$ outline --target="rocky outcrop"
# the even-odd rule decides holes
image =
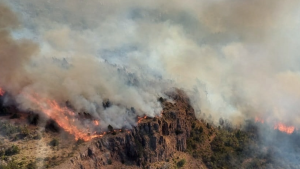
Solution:
[[[190,105],[188,97],[181,91],[177,91],[176,93],[172,93],[168,95],[175,101],[173,103],[160,99],[163,109],[161,116],[152,118],[148,117],[144,119],[135,127],[129,131],[124,131],[120,132],[115,135],[109,134],[101,138],[93,140],[89,147],[76,157],[72,158],[70,162],[70,168],[98,168],[112,163],[112,161],[119,161],[128,165],[145,166],[150,163],[169,159],[175,151],[184,151],[188,148],[186,142],[190,135],[192,121],[196,120],[193,108]]]

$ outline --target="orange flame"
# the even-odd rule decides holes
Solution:
[[[292,134],[294,132],[295,128],[294,126],[287,126],[282,123],[277,123],[274,127],[275,130],[280,130],[278,131],[284,132],[288,134]]]
[[[67,132],[75,136],[75,140],[81,139],[85,141],[88,141],[94,138],[99,138],[108,133],[104,132],[100,134],[97,134],[97,132],[91,132],[88,127],[79,127],[80,121],[76,117],[76,113],[65,107],[60,106],[55,100],[51,100],[40,97],[36,94],[31,94],[33,95],[24,95],[27,99],[31,101],[33,104],[37,106],[38,110],[42,112],[52,119],[62,128]],[[147,116],[143,116],[145,117],[138,117],[138,122],[139,124],[142,120],[147,118]],[[93,120],[93,124],[97,126],[99,125],[99,121],[95,120]],[[1,88],[0,89],[0,96],[4,95],[5,91]],[[131,131],[127,131],[128,134]],[[118,130],[121,132],[123,130]]]
[[[1,87],[0,90],[0,96],[3,96],[5,92]]]
[[[275,129],[273,130],[278,130],[285,133],[290,134],[291,134],[297,129],[293,126],[287,126],[280,122],[276,124],[275,124],[273,128]],[[258,117],[255,117],[255,122],[258,123],[262,123],[262,125],[265,121],[265,120]]]
[[[138,117],[138,123],[137,121],[138,124],[141,123],[142,120],[147,118],[146,114],[144,117]]]
[[[99,124],[99,121],[95,120],[93,121],[96,126],[100,125]]]
[[[260,118],[256,117],[255,118],[255,122],[264,123],[264,120]]]
[[[102,134],[95,134],[91,135],[86,133],[90,133],[87,129],[85,132],[83,128],[79,128],[75,123],[79,121],[75,118],[75,113],[67,108],[65,107],[60,107],[56,101],[52,100],[43,99],[36,96],[27,95],[27,98],[33,103],[38,106],[39,110],[46,114],[47,116],[56,121],[57,124],[61,127],[67,132],[75,136],[75,140],[82,139],[85,141],[88,141],[94,138],[101,137],[104,135]],[[99,125],[98,121],[97,122]]]

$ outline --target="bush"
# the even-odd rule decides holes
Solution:
[[[9,161],[7,165],[0,165],[0,169],[17,169],[21,168],[18,164],[18,163],[14,161],[10,161],[10,163]]]
[[[7,136],[11,136],[13,134],[17,133],[21,131],[20,127],[18,126],[13,125],[6,122],[2,123],[1,121],[0,126],[0,130],[3,135]]]
[[[161,97],[159,97],[158,100],[158,101],[162,103],[166,100]]]
[[[21,128],[21,135],[23,135],[25,137],[29,135],[30,133],[29,128],[26,126],[25,126]]]
[[[183,159],[181,160],[177,163],[177,167],[181,168],[182,167],[183,167],[186,162],[186,161],[187,160]]]
[[[50,141],[50,145],[54,147],[54,146],[58,146],[59,144],[59,143],[58,139],[54,138],[54,139]]]
[[[19,147],[15,145],[11,145],[13,146],[5,150],[5,155],[9,156],[14,155],[19,153],[20,151]]]
[[[114,130],[112,126],[110,125],[108,125],[108,131],[112,132]]]
[[[35,140],[39,140],[42,139],[42,135],[40,133],[36,133],[38,134],[33,137]]]
[[[194,121],[192,124],[192,125],[193,130],[196,126],[196,123]]]
[[[203,140],[199,137],[201,136],[196,136],[195,138],[194,136],[194,141],[198,142],[199,143],[203,142],[201,141]]]
[[[211,129],[211,126],[208,122],[206,126],[208,129]]]
[[[27,118],[28,123],[36,126],[38,123],[39,119],[39,115],[38,114],[30,113],[28,117]]]
[[[31,162],[28,164],[27,164],[26,168],[29,169],[37,169],[38,168],[36,162],[29,161]]]
[[[112,164],[112,160],[110,159],[108,159],[107,162],[110,166]]]
[[[79,145],[85,142],[83,139],[78,139],[76,143],[76,145]]]
[[[201,126],[198,131],[201,133],[203,132],[203,127]]]
[[[20,114],[14,113],[11,117],[10,115],[10,119],[17,119],[21,117]]]

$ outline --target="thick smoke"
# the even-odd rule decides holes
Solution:
[[[153,116],[159,114],[160,106],[155,99],[163,94],[166,88],[172,86],[185,89],[189,94],[200,118],[210,114],[215,122],[221,117],[231,119],[236,125],[247,118],[259,117],[296,125],[300,119],[297,113],[299,109],[300,93],[298,87],[300,83],[298,47],[299,40],[299,2],[291,0],[284,1],[276,0],[223,0],[155,1],[143,1],[131,0],[127,1],[75,0],[71,1],[65,0],[42,1],[38,0],[1,0],[12,8],[20,20],[20,29],[13,29],[17,23],[3,24],[14,19],[1,20],[1,26],[5,25],[4,33],[9,41],[16,46],[15,52],[6,63],[1,61],[1,86],[16,96],[19,104],[25,109],[32,108],[31,103],[20,94],[36,92],[46,97],[60,102],[69,101],[77,111],[86,111],[101,119],[103,125],[112,124],[117,127],[128,125],[125,119],[129,117],[127,109],[134,107],[139,115],[146,114]],[[101,107],[103,99],[109,99],[113,104],[112,108],[105,109]],[[10,46],[4,45],[1,38],[1,51],[9,51]],[[23,37],[34,42],[23,42]]]
[[[1,61],[0,65],[1,79],[1,87],[15,98],[21,109],[39,111],[39,108],[26,96],[38,94],[40,98],[52,99],[60,103],[68,102],[77,112],[87,112],[92,114],[96,119],[100,120],[100,124],[103,128],[110,124],[117,128],[128,127],[135,124],[136,115],[140,116],[146,114],[150,116],[154,116],[159,114],[161,110],[160,104],[157,101],[157,97],[162,95],[160,91],[163,87],[164,82],[159,82],[154,76],[152,80],[148,75],[137,74],[117,65],[113,65],[100,58],[92,51],[93,45],[85,39],[84,35],[78,38],[77,32],[72,31],[67,27],[60,29],[47,30],[42,38],[45,38],[46,42],[26,40],[18,36],[24,32],[12,29],[18,26],[16,16],[6,7],[1,4],[1,15],[4,19],[1,22]],[[108,98],[112,104],[110,107],[105,109],[102,105]],[[132,116],[132,106],[137,114]],[[38,52],[38,44],[41,48]],[[74,37],[79,39],[73,41]],[[74,48],[72,52],[69,47]],[[23,37],[29,39],[28,37]]]
[[[18,20],[11,10],[4,6],[0,4],[0,32],[1,36],[0,41],[0,54],[1,58],[0,65],[0,86],[5,86],[5,89],[13,91],[14,94],[20,91],[24,85],[26,85],[29,81],[27,72],[26,67],[29,61],[33,56],[37,49],[37,45],[32,42],[28,40],[21,39],[17,41],[12,38],[10,34],[10,31],[17,28],[19,24]]]

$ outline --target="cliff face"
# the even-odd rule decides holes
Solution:
[[[63,165],[68,165],[69,168],[82,168],[86,169],[93,168],[98,168],[102,166],[106,166],[114,162],[120,162],[132,166],[140,166],[138,167],[146,166],[150,163],[167,160],[171,157],[175,151],[185,151],[187,148],[187,140],[190,136],[191,126],[192,122],[196,120],[193,108],[190,106],[188,97],[182,91],[178,91],[175,93],[169,95],[174,101],[173,103],[160,99],[163,109],[163,111],[160,117],[150,118],[145,118],[139,122],[139,124],[131,130],[117,133],[116,135],[108,134],[101,138],[93,140],[81,153]]]

